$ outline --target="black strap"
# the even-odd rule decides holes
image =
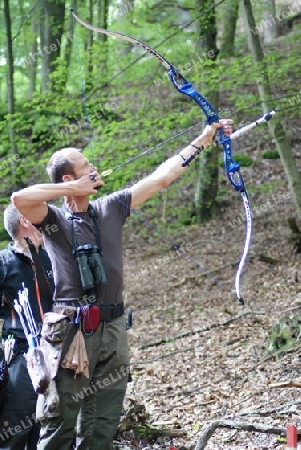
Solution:
[[[124,302],[119,303],[115,304],[88,304],[84,306],[79,301],[78,303],[69,301],[59,301],[55,302],[54,306],[63,306],[71,308],[82,308],[80,309],[88,308],[91,306],[97,306],[100,310],[100,320],[105,322],[113,320],[123,315],[125,311]],[[131,328],[131,319],[128,318],[129,325],[127,329]]]
[[[97,221],[97,213],[96,211],[90,203],[88,209],[88,210],[90,217],[92,217],[94,225],[96,236],[98,249],[99,249],[101,256],[103,256],[102,248],[101,239],[100,233]]]
[[[88,212],[91,218],[92,217],[95,230],[97,245],[101,256],[103,256],[102,248],[101,239],[99,228],[97,221],[97,213],[96,211],[91,204],[89,204],[88,211]],[[74,224],[73,220],[78,220],[79,218],[72,212],[63,204],[62,209],[64,212],[66,218],[71,221],[72,225],[72,242],[73,252],[75,252],[78,246],[76,238]]]
[[[124,313],[124,304],[123,302],[113,306],[107,305],[97,305],[100,309],[100,321],[110,321],[115,319],[123,315]]]
[[[44,271],[41,260],[35,246],[29,237],[24,237],[28,245],[29,249],[31,253],[36,272],[36,276],[39,288],[43,302],[42,308],[44,313],[48,312],[52,310],[53,302],[53,293]]]

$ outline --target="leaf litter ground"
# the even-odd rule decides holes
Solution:
[[[159,432],[152,440],[138,434],[137,429],[120,432],[115,449],[169,449],[172,444],[178,449],[194,449],[204,427],[219,418],[284,427],[292,423],[300,427],[300,391],[296,388],[270,388],[276,382],[301,379],[301,348],[291,352],[284,352],[264,361],[273,324],[280,318],[301,313],[301,288],[300,255],[294,253],[286,218],[297,215],[287,187],[280,160],[260,160],[259,164],[242,169],[244,177],[253,188],[250,197],[253,208],[253,239],[249,257],[243,273],[241,288],[246,303],[242,307],[234,296],[234,278],[236,267],[244,242],[244,223],[232,223],[242,212],[242,204],[237,200],[238,194],[229,188],[228,197],[218,216],[205,225],[183,228],[176,237],[176,243],[190,243],[189,255],[218,278],[223,287],[197,269],[188,261],[164,244],[151,232],[140,232],[143,226],[133,220],[125,231],[124,245],[125,263],[124,285],[127,308],[133,308],[133,326],[128,335],[131,357],[132,380],[129,384],[125,404],[125,412],[135,403],[146,407],[143,415],[135,415],[136,425],[146,423],[159,428],[178,430],[178,437],[162,437]],[[284,449],[286,442],[272,435],[219,428],[208,442],[206,449]],[[276,265],[261,261],[260,253],[280,261]],[[274,184],[272,191],[262,192],[266,183]],[[255,150],[252,156],[260,158]]]

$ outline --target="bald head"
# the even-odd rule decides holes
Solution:
[[[55,152],[52,156],[48,163],[46,170],[50,178],[53,183],[59,183],[63,182],[63,175],[70,175],[75,176],[74,168],[74,164],[76,160],[76,158],[79,154],[81,150],[74,148],[70,147],[68,148],[64,148]]]

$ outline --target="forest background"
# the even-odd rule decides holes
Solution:
[[[300,72],[301,1],[245,0],[204,0],[152,1],[76,0],[72,2],[56,0],[0,0],[0,131],[0,227],[1,247],[5,247],[9,239],[3,227],[3,211],[12,192],[36,182],[48,182],[45,166],[52,152],[61,147],[76,146],[102,171],[117,169],[104,177],[105,185],[98,195],[103,195],[134,183],[153,170],[168,157],[178,152],[198,134],[204,125],[204,116],[195,102],[175,91],[159,61],[130,43],[87,30],[72,20],[70,6],[85,22],[136,37],[159,51],[210,101],[222,117],[232,117],[236,128],[246,125],[272,108],[277,112],[272,124],[260,126],[233,143],[233,157],[241,166],[253,211],[254,230],[252,247],[243,278],[247,309],[240,310],[233,294],[233,276],[243,245],[245,229],[242,201],[225,176],[222,151],[218,145],[204,154],[196,168],[192,165],[179,180],[146,203],[139,211],[148,223],[134,216],[125,229],[125,302],[134,309],[135,325],[129,333],[133,364],[134,391],[146,401],[154,424],[165,416],[179,429],[185,428],[189,436],[178,440],[184,445],[194,446],[201,423],[228,415],[239,385],[253,405],[266,403],[262,386],[272,382],[263,379],[263,369],[254,368],[265,356],[274,316],[282,319],[291,307],[299,308],[299,259],[291,253],[300,250],[298,223],[301,217],[300,138],[300,113],[301,109]],[[175,339],[169,355],[186,355],[164,365],[158,362],[157,344],[145,353],[145,342],[176,335],[175,331],[198,336],[197,343]],[[234,351],[225,357],[217,350],[224,341],[241,346],[242,365],[225,384],[226,365],[239,365]],[[200,335],[209,331],[200,331],[199,320],[212,326],[225,323],[229,316],[237,317],[238,325],[200,340]],[[206,276],[174,250],[174,242],[217,280]],[[268,420],[284,424],[295,415],[278,413]],[[275,448],[282,443],[274,440],[267,443],[257,441],[253,448]],[[236,382],[248,366],[250,386]],[[290,318],[295,328],[290,336],[296,344],[301,324]],[[199,384],[208,379],[210,390],[199,393]],[[296,366],[296,356],[285,360],[286,367]],[[188,398],[183,409],[181,393],[184,385]],[[216,438],[215,450],[222,439],[236,439],[236,435]],[[278,358],[270,372],[280,373]],[[211,353],[210,362],[202,349],[206,344]],[[159,440],[150,448],[165,448]],[[173,408],[167,406],[166,397],[172,397]],[[218,395],[213,394],[212,385],[218,388]],[[183,321],[183,308],[188,319]],[[205,360],[208,373],[202,368]]]
[[[278,113],[269,132],[253,135],[251,139],[263,138],[272,153],[263,152],[262,157],[281,157],[288,183],[299,214],[301,210],[301,181],[288,140],[290,136],[297,133],[297,129],[278,130],[300,114],[300,91],[298,87],[298,74],[300,67],[298,45],[289,47],[290,42],[298,42],[298,22],[301,8],[300,2],[284,3],[268,1],[241,2],[240,9],[238,0],[221,0],[215,4],[206,0],[173,2],[137,2],[103,0],[71,3],[55,0],[38,0],[32,4],[21,1],[15,3],[3,0],[1,17],[2,31],[0,36],[1,48],[0,83],[1,97],[0,116],[1,138],[0,149],[2,180],[0,203],[3,209],[11,192],[37,180],[46,181],[45,164],[53,150],[66,146],[78,146],[99,166],[101,173],[122,164],[142,152],[149,154],[128,165],[123,165],[105,180],[106,184],[102,192],[107,193],[134,182],[184,145],[201,131],[203,117],[197,106],[187,97],[178,95],[169,83],[166,74],[156,59],[131,43],[88,30],[75,23],[70,11],[71,5],[80,17],[90,24],[126,33],[138,38],[157,49],[209,100],[217,111],[227,108],[221,115],[233,118],[236,128],[243,126],[270,109],[276,109]],[[193,195],[178,211],[179,220],[165,221],[167,228],[187,223],[204,222],[216,215],[229,187],[222,186],[218,169],[222,164],[222,151],[215,148],[203,156],[195,174]],[[235,147],[235,161],[244,166],[252,164],[241,140]],[[183,179],[184,187],[193,178],[188,170]],[[162,141],[180,132],[180,136],[162,145]],[[147,205],[156,208],[157,197]],[[173,202],[166,202],[166,207],[173,209]],[[283,50],[279,53],[279,42],[283,43]],[[3,229],[1,221],[0,234],[4,239]],[[168,215],[168,210],[163,213],[165,220]],[[279,111],[286,111],[283,118]],[[271,148],[271,140],[277,145]]]

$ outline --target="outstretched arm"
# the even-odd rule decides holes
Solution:
[[[203,146],[205,148],[211,145],[215,134],[217,130],[222,127],[225,134],[230,135],[232,131],[231,124],[233,120],[227,119],[222,119],[220,122],[211,124],[206,126],[203,133],[177,155],[173,156],[155,170],[152,174],[140,181],[131,188],[132,197],[131,208],[134,208],[139,206],[145,201],[150,198],[162,189],[168,186],[186,170],[186,167],[182,167],[183,160],[181,154],[186,159],[193,153],[195,152],[195,148],[191,144],[197,147]]]

